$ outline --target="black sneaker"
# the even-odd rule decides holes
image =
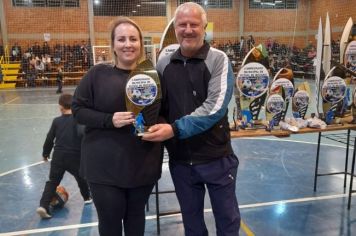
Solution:
[[[52,217],[52,216],[46,208],[39,206],[41,207],[38,207],[36,211],[39,215],[40,217],[44,219],[48,219]]]

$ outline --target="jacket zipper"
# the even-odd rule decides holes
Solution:
[[[190,148],[188,148],[188,154],[189,152],[190,161],[189,163],[192,167],[193,163],[193,162]],[[184,64],[184,67],[186,67],[187,61],[187,59],[185,59],[183,60]],[[188,147],[190,146],[188,145],[187,145]]]

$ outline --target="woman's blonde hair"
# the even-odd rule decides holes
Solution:
[[[117,65],[118,61],[117,56],[114,50],[115,30],[119,25],[124,23],[129,24],[135,27],[139,33],[140,47],[140,58],[136,61],[139,62],[142,60],[143,60],[144,53],[144,49],[142,32],[139,26],[134,21],[127,17],[121,16],[111,22],[110,27],[110,46],[112,57],[114,60],[115,65]]]

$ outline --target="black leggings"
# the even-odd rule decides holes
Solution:
[[[80,158],[79,156],[62,153],[55,152],[51,164],[49,176],[49,180],[46,183],[40,202],[40,206],[46,208],[47,210],[54,195],[55,195],[57,186],[59,185],[64,175],[65,171],[66,171],[73,175],[77,182],[82,196],[85,201],[90,197],[90,192],[89,187],[87,183],[84,179],[80,177],[79,170],[80,162]]]
[[[135,188],[122,188],[108,185],[89,183],[91,190],[95,206],[96,206],[99,222],[99,233],[103,236],[118,236],[122,235],[122,224],[124,228],[125,236],[143,236],[145,228],[145,206],[152,191],[154,184]]]

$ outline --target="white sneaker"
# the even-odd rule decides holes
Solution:
[[[48,219],[52,217],[48,211],[43,207],[38,207],[36,211],[40,216],[40,217],[44,219]]]
[[[84,200],[84,203],[85,205],[90,204],[93,202],[92,198],[87,198],[89,199]]]

